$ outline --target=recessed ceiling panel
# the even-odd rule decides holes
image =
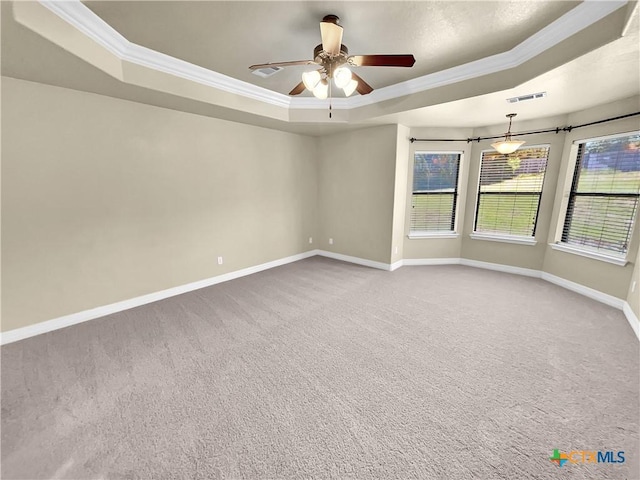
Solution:
[[[416,59],[414,68],[358,67],[358,74],[377,89],[509,50],[581,3],[569,1],[517,1],[328,2],[112,1],[84,2],[88,7],[130,41],[217,72],[285,94],[300,81],[300,75],[307,67],[290,67],[270,78],[255,77],[248,69],[248,65],[272,62],[312,59],[314,47],[320,43],[319,23],[326,14],[337,14],[344,29],[343,42],[352,54],[412,53]]]

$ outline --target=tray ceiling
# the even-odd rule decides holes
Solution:
[[[353,54],[413,53],[417,61],[413,68],[385,68],[361,67],[356,70],[373,88],[381,88],[500,53],[511,49],[577,6],[581,2],[567,1],[517,1],[362,2],[225,2],[117,1],[83,2],[95,13],[130,41],[231,77],[284,94],[299,82],[305,67],[290,67],[268,78],[261,78],[250,73],[248,65],[280,61],[313,59],[313,48],[320,43],[319,21],[328,13],[339,15],[344,31],[343,42]]]
[[[636,3],[620,1],[561,2],[551,1],[447,2],[205,2],[201,1],[83,2],[2,2],[2,74],[232,120],[302,133],[321,134],[371,123],[398,122],[413,126],[442,124],[485,125],[504,121],[505,97],[530,93],[521,88],[548,90],[556,112],[577,110],[638,93],[638,21],[630,21]],[[339,15],[345,31],[343,41],[353,53],[413,53],[417,59],[414,69],[360,67],[356,71],[376,89],[371,95],[334,99],[334,118],[329,121],[326,101],[284,95],[297,83],[304,68],[285,69],[266,79],[251,74],[247,67],[255,63],[309,58],[320,38],[319,21],[327,12]],[[545,109],[522,107],[532,115],[544,116]],[[578,72],[590,73],[594,73],[588,83],[576,78]],[[460,118],[465,108],[473,108],[475,114]],[[623,75],[608,75],[618,67]],[[480,105],[485,114],[475,110]]]

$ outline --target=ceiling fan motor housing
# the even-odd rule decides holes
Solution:
[[[360,77],[347,69],[340,68],[346,65],[353,67],[412,67],[416,61],[412,54],[393,54],[361,55],[349,56],[349,50],[342,42],[343,28],[339,23],[339,17],[332,14],[324,16],[320,24],[320,30],[322,42],[313,49],[313,60],[304,60],[270,63],[253,65],[248,67],[252,70],[302,65],[306,66],[313,65],[317,66],[316,70],[303,73],[303,81],[291,90],[290,95],[298,95],[306,89],[312,90],[321,80],[324,86],[330,78],[336,80],[335,74],[337,70],[339,79],[336,85],[342,84],[347,96],[356,91],[362,96],[372,92],[373,88]],[[308,86],[313,83],[314,87]]]
[[[338,16],[332,14],[328,14],[330,15],[326,15],[323,19],[322,22],[331,23],[338,25],[340,24],[340,21]]]
[[[343,43],[340,47],[340,54],[333,56],[324,51],[321,43],[314,48],[314,61],[322,66],[326,74],[330,76],[335,69],[347,63],[348,49]]]

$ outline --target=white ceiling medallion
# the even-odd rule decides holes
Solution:
[[[368,95],[333,99],[333,109],[353,109],[448,85],[514,68],[533,58],[617,10],[627,4],[626,0],[585,1],[515,47],[508,51],[448,69],[378,89]],[[315,98],[295,98],[224,75],[130,42],[78,0],[60,2],[40,0],[41,4],[121,60],[167,73],[231,93],[289,109],[326,109],[326,102]]]

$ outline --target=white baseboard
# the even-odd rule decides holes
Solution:
[[[321,256],[334,259],[356,264],[378,269],[390,271],[393,266],[389,264],[352,256],[321,250],[316,250],[317,254]]]
[[[404,265],[403,260],[400,260],[395,262],[390,265],[390,271],[393,271],[403,266]]]
[[[461,263],[459,258],[429,258],[427,259],[405,259],[402,261],[404,266],[416,266],[445,265],[456,265]]]
[[[322,250],[313,250],[202,280],[84,311],[60,317],[21,328],[0,333],[0,345],[3,345],[91,320],[164,299],[280,266],[317,255],[386,271],[392,271],[404,266],[463,265],[543,279],[562,287],[623,311],[636,336],[640,339],[640,322],[626,301],[613,296],[551,274],[537,270],[460,258],[405,259],[389,264]]]
[[[508,273],[531,277],[537,278],[541,278],[541,272],[537,270],[514,266],[480,261],[462,258],[459,260],[462,265]]]
[[[628,302],[624,302],[623,311],[632,329],[640,341],[640,321],[631,308]]]
[[[452,258],[440,259],[436,258],[434,259],[403,259],[403,265],[408,266],[457,264],[509,273],[537,278],[539,278],[587,297],[623,311],[636,336],[640,339],[640,324],[638,319],[627,302],[619,298],[548,273],[538,270],[500,264],[479,261],[463,258]]]
[[[623,306],[626,302],[619,298],[613,296],[585,286],[545,272],[541,272],[541,278],[544,280],[585,296],[605,304],[616,308],[622,310]]]
[[[318,250],[312,250],[303,253],[279,259],[258,265],[194,282],[107,305],[98,307],[20,328],[0,333],[0,345],[3,345],[84,322],[171,297],[210,286],[283,265],[307,258],[318,254]]]

